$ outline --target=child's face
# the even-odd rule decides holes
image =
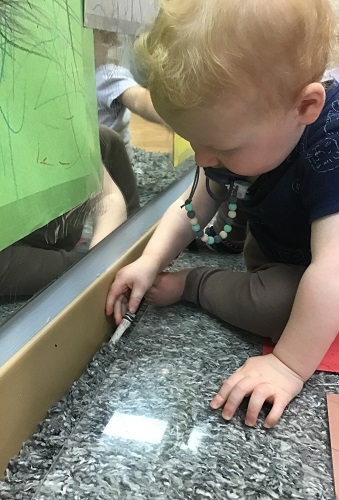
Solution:
[[[279,112],[276,116],[260,117],[249,104],[236,99],[231,102],[220,102],[209,107],[198,107],[186,110],[172,111],[159,106],[157,110],[162,118],[172,127],[175,132],[190,142],[195,154],[196,162],[200,167],[215,166],[223,166],[240,175],[255,176],[276,168],[292,151],[300,139],[305,127],[298,122],[298,114],[296,110],[285,112]]]

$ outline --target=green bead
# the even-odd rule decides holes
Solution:
[[[237,209],[237,204],[230,203],[228,208],[229,208],[230,211],[236,211]]]
[[[193,208],[192,204],[188,204],[184,206],[186,207],[185,208],[187,212],[189,212],[193,210]]]
[[[213,245],[215,240],[213,239],[215,238],[210,236],[208,239],[207,243],[210,245]]]
[[[233,228],[229,225],[227,223],[224,227],[224,231],[227,233],[230,233],[232,229]]]
[[[192,230],[195,232],[199,232],[201,230],[201,226],[198,224],[192,226]]]

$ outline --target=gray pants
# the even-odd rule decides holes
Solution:
[[[289,318],[298,286],[306,267],[301,266],[269,262],[259,248],[250,232],[245,241],[244,255],[247,272],[237,272],[225,269],[204,267],[193,269],[187,276],[183,299],[199,306],[204,310],[235,326],[262,336],[269,337],[276,342],[283,331]]]

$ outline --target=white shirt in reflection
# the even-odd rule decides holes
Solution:
[[[131,158],[132,154],[132,148],[130,143],[131,135],[129,130],[130,116],[130,112],[122,103],[119,99],[123,92],[130,88],[138,85],[129,70],[123,67],[113,64],[106,64],[96,68],[96,88],[98,108],[98,115],[99,123],[115,130],[122,138],[125,144],[128,153]]]

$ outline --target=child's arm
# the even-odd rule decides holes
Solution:
[[[92,248],[113,231],[127,219],[127,212],[125,200],[120,190],[110,176],[106,168],[102,166],[103,174],[102,180],[103,186],[102,191],[97,198],[95,208],[96,216],[94,220],[94,229],[92,239],[89,247]]]
[[[141,257],[135,262],[119,271],[111,287],[107,298],[106,307],[107,314],[111,315],[114,309],[115,320],[118,325],[127,308],[127,295],[128,301],[128,307],[131,312],[136,311],[145,293],[153,284],[156,277],[187,245],[194,237],[185,209],[181,207],[189,195],[190,188],[176,202],[171,205],[162,218],[154,234],[145,249]],[[219,204],[208,195],[205,185],[205,176],[201,175],[193,201],[195,211],[202,229],[208,223],[216,212]],[[221,194],[224,188],[213,182],[210,186],[216,194]]]
[[[158,272],[161,272],[173,259],[177,257],[182,250],[193,240],[194,236],[185,208],[181,208],[184,204],[190,193],[192,187],[189,187],[178,200],[173,203],[165,213],[160,222],[153,236],[144,250],[143,255],[149,255],[157,261]],[[220,204],[211,198],[206,190],[206,180],[205,175],[201,172],[198,184],[193,199],[192,204],[200,225],[202,229],[208,224],[217,211]],[[225,188],[214,182],[210,181],[211,190],[217,195],[225,194]]]
[[[265,427],[273,427],[280,418],[286,406],[301,390],[305,381],[312,375],[336,336],[339,330],[339,213],[315,221],[312,225],[312,236],[311,240],[312,262],[305,272],[299,285],[291,315],[283,333],[272,354],[251,358],[246,363],[224,382],[220,390],[211,403],[213,408],[220,408],[224,403],[223,418],[230,419],[245,396],[251,395],[246,416],[246,425],[255,425],[260,410],[266,400],[274,405],[265,421]]]
[[[136,114],[149,121],[163,125],[166,125],[155,110],[151,99],[149,91],[142,86],[136,85],[124,91],[119,98],[123,105],[131,111]]]
[[[315,221],[312,226],[311,246],[312,250],[312,262],[305,272],[299,286],[290,318],[281,338],[274,351],[275,355],[288,366],[298,373],[303,380],[307,380],[314,372],[330,346],[339,330],[339,213]]]

